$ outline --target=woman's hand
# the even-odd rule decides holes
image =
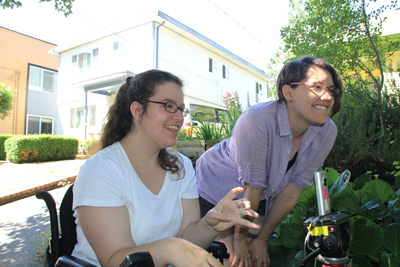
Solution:
[[[202,266],[207,267],[211,266],[216,267],[222,267],[222,264],[208,252],[200,247],[190,242],[183,239],[175,238],[174,237],[174,241],[169,245],[174,246],[173,250],[174,252],[171,258],[173,260],[169,263],[175,267],[184,267],[191,266],[198,267]]]
[[[248,246],[251,257],[252,267],[265,267],[270,266],[270,261],[268,251],[268,241],[264,241],[257,239],[253,239],[249,242]]]
[[[243,192],[244,188],[237,187],[232,189],[215,207],[208,212],[206,216],[208,224],[213,227],[216,231],[220,232],[225,230],[231,227],[236,225],[240,225],[248,227],[254,229],[259,229],[260,226],[242,217],[248,216],[256,218],[258,217],[258,214],[254,211],[250,209],[250,202],[246,199],[233,200],[239,193]]]
[[[233,259],[231,265],[231,267],[247,267],[251,266],[251,255],[250,255],[246,239],[244,238],[245,239],[239,240],[234,239],[233,242],[233,255],[230,256],[234,258]]]

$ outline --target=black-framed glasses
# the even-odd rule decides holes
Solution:
[[[148,100],[147,102],[155,103],[164,105],[166,111],[170,113],[176,113],[179,109],[182,113],[183,117],[187,116],[189,114],[189,110],[187,108],[183,107],[183,108],[178,106],[176,103],[172,102],[164,102],[152,101]]]
[[[321,95],[325,92],[325,90],[333,97],[337,96],[339,94],[340,90],[340,89],[334,86],[332,86],[328,87],[320,83],[310,82],[293,82],[295,83],[291,83],[290,86],[293,85],[304,85],[311,86],[312,89],[316,94]]]

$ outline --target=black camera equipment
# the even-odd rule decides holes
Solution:
[[[335,212],[331,213],[329,194],[328,188],[327,175],[325,171],[324,171],[314,173],[314,178],[316,190],[318,208],[319,216],[314,216],[307,219],[303,224],[304,227],[308,232],[305,242],[304,252],[306,253],[307,249],[312,252],[308,255],[307,255],[299,267],[304,267],[314,258],[322,262],[322,267],[344,267],[349,261],[348,255],[350,244],[350,232],[349,217],[347,214]]]

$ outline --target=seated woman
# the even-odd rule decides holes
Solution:
[[[220,232],[238,224],[258,230],[259,226],[242,218],[246,216],[258,218],[258,214],[251,210],[249,202],[244,199],[233,201],[237,194],[243,192],[244,188],[234,188],[220,202],[201,219],[195,175],[191,161],[186,157],[166,148],[174,146],[184,118],[189,113],[185,107],[181,79],[167,72],[156,70],[150,70],[128,79],[118,92],[114,105],[110,108],[102,131],[101,144],[103,149],[88,160],[81,168],[74,186],[74,207],[77,226],[77,242],[72,255],[98,266],[118,266],[127,255],[138,252],[147,251],[151,254],[156,267],[170,264],[176,267],[199,266],[221,266],[220,262],[203,249],[208,247]]]

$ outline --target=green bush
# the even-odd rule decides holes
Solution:
[[[338,135],[332,150],[325,161],[325,165],[333,168],[341,172],[346,169],[350,169],[360,163],[364,163],[367,168],[367,162],[372,160],[386,166],[391,166],[393,161],[400,160],[400,105],[398,101],[398,96],[392,95],[384,94],[384,105],[385,123],[387,128],[388,136],[383,136],[381,129],[381,124],[377,107],[366,105],[364,99],[343,99],[343,105],[342,109],[333,119],[338,128]]]
[[[52,135],[19,135],[7,139],[5,143],[5,147],[7,154],[7,161],[18,163],[41,162],[73,159],[77,156],[79,142],[76,138]]]
[[[340,212],[349,215],[349,220],[351,232],[349,255],[353,260],[353,267],[374,266],[370,263],[381,266],[399,266],[400,258],[400,190],[394,192],[391,186],[385,181],[375,178],[368,174],[357,177],[353,184],[349,183],[350,176],[348,172],[340,176],[334,169],[327,168],[328,175],[329,195],[331,200],[332,212]],[[315,186],[314,183],[310,188],[304,189],[294,209],[276,229],[276,233],[269,239],[271,266],[284,266],[297,267],[304,258],[304,252],[303,247],[306,236],[306,231],[303,227],[303,223],[306,219],[318,215]],[[281,261],[289,264],[283,265],[275,264]],[[315,266],[311,261],[308,266]],[[365,265],[365,261],[370,264]]]
[[[5,160],[6,158],[6,153],[4,144],[7,139],[16,135],[6,134],[1,134],[0,137],[0,160]]]
[[[82,145],[83,149],[83,153],[86,155],[92,155],[99,151],[100,149],[100,144],[99,140],[95,139],[88,139],[82,142],[84,143]]]

